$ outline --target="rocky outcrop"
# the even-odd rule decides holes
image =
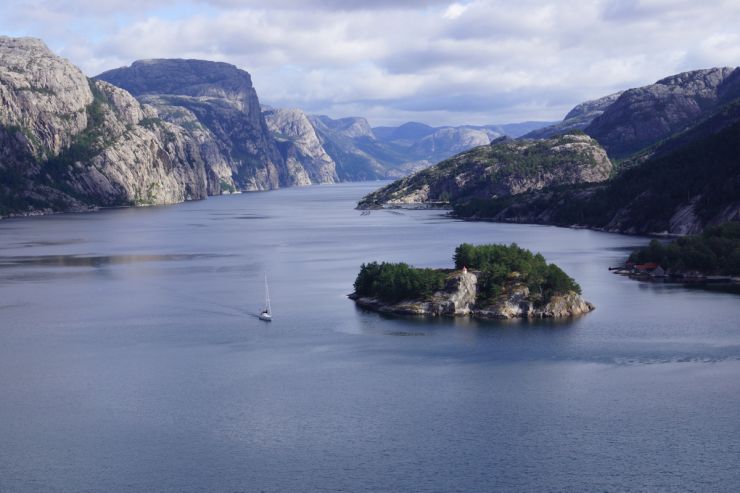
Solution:
[[[469,315],[476,301],[477,276],[471,272],[457,271],[449,276],[444,289],[435,293],[427,300],[410,300],[397,303],[387,303],[376,298],[360,297],[353,294],[349,296],[360,306],[380,312],[387,313],[413,315],[446,316]]]
[[[339,181],[336,170],[336,164],[322,146],[314,128],[305,113],[298,109],[275,109],[271,108],[263,111],[268,127],[277,141],[282,154],[289,167],[301,168],[305,171],[311,183],[334,183]]]
[[[230,64],[199,60],[159,59],[138,61],[129,66],[105,72],[97,77],[129,91],[143,102],[156,107],[162,118],[183,126],[199,144],[206,161],[209,179],[209,193],[234,190],[264,190],[295,185],[310,184],[310,175],[296,159],[286,162],[270,132],[262,114],[258,98],[248,73]]]
[[[443,205],[462,200],[508,196],[553,185],[602,182],[610,176],[612,165],[604,150],[591,138],[582,133],[565,135],[543,141],[527,140],[497,139],[489,145],[475,148],[413,175],[395,182],[365,197],[359,204],[359,208],[396,207],[415,205]]]
[[[50,52],[43,42],[35,39],[0,37],[0,197],[0,215],[80,210],[104,206],[165,204],[206,197],[206,174],[198,147],[181,127],[161,121],[154,109],[144,107],[126,91],[100,81],[89,81],[76,66]]]
[[[564,117],[563,121],[529,132],[522,137],[525,139],[544,139],[576,130],[583,130],[590,125],[592,121],[603,113],[605,109],[614,103],[623,92],[618,92],[613,94],[597,99],[584,102],[576,106]]]
[[[623,157],[652,145],[695,124],[701,119],[708,116],[729,97],[737,91],[740,86],[740,78],[736,73],[739,69],[726,67],[692,71],[670,76],[650,85],[625,91],[583,130],[600,142],[611,156]]]
[[[476,298],[478,277],[473,271],[456,271],[449,276],[444,289],[433,294],[428,300],[407,300],[396,303],[388,303],[376,298],[361,297],[350,295],[358,306],[383,313],[406,315],[431,316],[468,316],[491,319],[536,318],[564,318],[582,315],[595,309],[594,305],[584,300],[582,296],[574,292],[553,296],[545,305],[537,305],[532,301],[527,287],[513,282],[506,287],[503,293],[494,300],[480,301]]]
[[[499,319],[526,318],[565,318],[583,315],[595,309],[593,304],[584,300],[580,294],[573,292],[554,296],[544,305],[537,305],[530,299],[528,287],[513,285],[508,288],[508,292],[501,295],[493,303],[476,309],[472,311],[472,315],[480,318]]]

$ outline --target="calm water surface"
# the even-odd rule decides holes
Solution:
[[[453,221],[434,211],[377,211],[365,216],[353,209],[355,201],[378,184],[344,184],[224,197],[174,206],[0,221],[0,491],[505,491],[740,491],[740,296],[635,282],[606,271],[646,239],[579,230]],[[388,318],[356,309],[346,296],[362,261],[409,261],[418,266],[448,267],[456,244],[511,241],[540,252],[576,278],[598,310],[573,322],[510,323]],[[263,296],[263,272],[269,276],[275,321],[267,325],[256,318]]]

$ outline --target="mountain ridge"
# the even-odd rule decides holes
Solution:
[[[682,133],[658,147],[654,155],[638,165],[625,170],[610,181],[602,184],[552,188],[501,199],[471,200],[457,204],[453,213],[461,218],[585,227],[608,231],[635,234],[695,234],[707,227],[730,221],[740,221],[740,143],[740,101],[735,101],[687,132]]]
[[[4,102],[0,111],[0,215],[87,210],[102,206],[169,204],[186,200],[204,198],[207,194],[205,169],[199,150],[181,127],[160,121],[152,108],[142,105],[126,91],[104,82],[88,79],[74,64],[50,51],[43,41],[37,39],[0,37],[0,97]]]
[[[307,172],[301,167],[289,168],[267,126],[249,73],[227,63],[188,59],[151,59],[108,71],[98,75],[98,79],[107,81],[130,92],[141,101],[155,107],[163,117],[179,123],[194,131],[193,136],[208,153],[207,165],[214,181],[218,180],[219,188],[245,190],[267,190],[286,186],[311,184]],[[189,116],[186,120],[182,120],[183,112]],[[218,191],[213,186],[211,192]]]
[[[359,202],[358,208],[374,208],[388,206],[438,206],[448,204],[465,198],[515,195],[527,191],[557,184],[604,181],[611,175],[612,165],[605,152],[595,140],[584,134],[566,134],[546,140],[515,140],[503,136],[487,145],[476,147],[386,186],[368,195]]]

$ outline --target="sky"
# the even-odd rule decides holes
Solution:
[[[194,58],[229,62],[250,73],[261,102],[274,106],[300,108],[309,113],[334,117],[365,116],[373,126],[418,121],[433,125],[505,123],[533,120],[559,121],[574,104],[632,87],[644,85],[678,72],[717,66],[740,66],[740,0],[458,0],[270,0],[3,0],[0,6],[0,35],[41,37],[53,51],[69,59],[90,76],[146,58]]]

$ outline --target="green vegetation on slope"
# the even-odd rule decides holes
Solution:
[[[471,199],[454,204],[454,214],[460,217],[505,220],[521,222],[544,222],[560,225],[576,224],[599,228],[608,226],[623,231],[652,232],[669,230],[670,219],[680,207],[693,203],[694,210],[700,220],[705,223],[720,213],[724,208],[740,199],[740,123],[736,123],[714,135],[697,140],[666,155],[651,159],[638,166],[626,170],[606,184],[565,186],[514,196],[491,199]],[[618,221],[613,223],[614,218],[619,213]]]
[[[88,124],[85,129],[74,137],[71,145],[59,154],[47,160],[44,166],[45,171],[51,174],[53,178],[59,178],[73,170],[75,164],[79,162],[86,164],[110,144],[110,138],[107,134],[105,127],[105,117],[106,107],[110,104],[104,92],[99,89],[93,80],[89,80],[89,86],[93,95],[93,102],[86,108]]]
[[[646,247],[637,250],[630,255],[630,260],[639,264],[653,262],[674,273],[697,271],[705,274],[740,275],[740,223],[734,222],[708,228],[700,235],[687,236],[675,240],[667,244],[654,240]]]
[[[506,138],[497,139],[489,145],[476,147],[408,177],[397,181],[365,197],[359,204],[360,208],[378,207],[390,201],[401,199],[417,191],[428,188],[428,202],[450,201],[454,204],[475,197],[507,196],[522,187],[540,187],[553,183],[570,183],[584,180],[593,181],[607,179],[611,171],[611,164],[597,143],[581,132],[571,132],[547,140],[537,141],[516,141]]]
[[[106,107],[110,104],[105,94],[98,88],[93,80],[87,80],[93,95],[93,101],[86,109],[88,123],[85,129],[73,137],[71,145],[53,157],[43,160],[44,150],[40,149],[37,137],[29,129],[18,127],[0,128],[0,143],[17,164],[0,168],[0,216],[26,210],[50,208],[63,211],[68,205],[61,196],[48,200],[40,198],[34,194],[26,193],[26,189],[32,187],[34,169],[40,166],[42,173],[38,182],[52,189],[56,189],[69,196],[84,200],[69,184],[78,168],[78,163],[87,167],[91,160],[110,144],[111,138],[106,131],[105,122]],[[39,155],[30,152],[29,148],[19,143],[18,132],[31,142]]]
[[[455,267],[459,269],[465,267],[480,271],[478,278],[478,300],[489,300],[500,294],[509,281],[516,280],[527,285],[531,296],[539,303],[545,304],[555,295],[574,291],[580,294],[581,290],[579,285],[555,264],[548,264],[540,253],[535,254],[513,243],[509,245],[493,244],[476,246],[465,243],[457,247],[454,255]]]

